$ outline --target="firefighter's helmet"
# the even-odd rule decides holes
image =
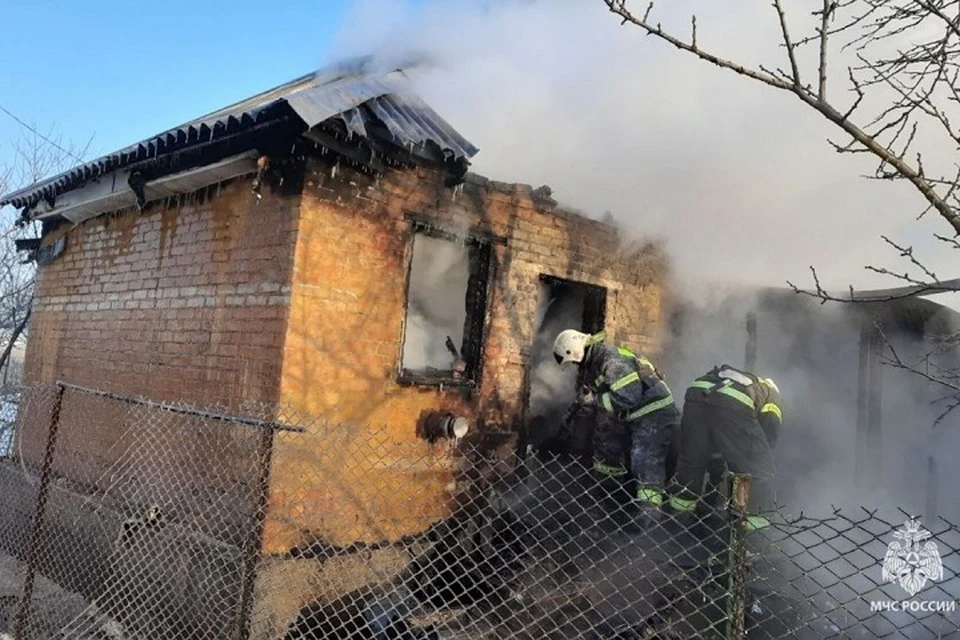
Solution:
[[[554,356],[558,364],[562,367],[572,362],[578,364],[582,362],[585,354],[586,348],[590,339],[590,335],[573,329],[569,329],[561,332],[555,340],[553,348]]]

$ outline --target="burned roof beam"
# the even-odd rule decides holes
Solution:
[[[439,168],[444,170],[449,177],[445,182],[446,187],[453,187],[463,182],[469,167],[469,161],[452,153],[448,155],[434,140],[428,140],[420,144],[405,146],[398,144],[384,126],[367,126],[371,128],[371,136],[366,140],[373,150],[385,156],[401,158],[403,163]]]
[[[386,128],[378,124],[367,123],[369,135],[363,138],[352,136],[342,121],[332,120],[311,129],[311,132],[317,131],[332,139],[339,148],[334,148],[314,139],[314,141],[347,158],[379,172],[386,170],[386,165],[380,158],[405,166],[429,166],[441,168],[446,165],[438,146],[432,145],[431,153],[423,149],[424,145],[417,145],[409,148],[402,146],[391,140],[391,135]],[[379,167],[371,166],[368,157],[372,159]],[[304,136],[312,139],[310,135]]]
[[[373,170],[382,173],[386,171],[387,167],[376,155],[373,149],[366,145],[354,144],[340,139],[333,134],[316,127],[303,134],[306,138],[344,157],[368,167]]]
[[[324,122],[310,131],[319,130],[331,135],[342,145],[363,149],[362,153],[367,153],[367,149],[371,150],[373,158],[384,158],[398,164],[409,166],[425,166],[444,169],[452,179],[447,181],[447,186],[454,186],[462,182],[470,163],[464,158],[457,158],[452,150],[448,154],[435,142],[431,139],[415,144],[404,145],[397,141],[390,129],[379,119],[367,104],[359,106],[359,111],[364,114],[364,126],[368,135],[359,138],[351,133],[343,120],[333,119]],[[369,166],[364,160],[344,154],[348,158]],[[375,171],[383,171],[377,167]]]
[[[379,136],[372,136],[365,141],[374,151],[384,157],[388,157],[401,164],[432,167],[446,171],[448,178],[445,182],[446,187],[453,187],[463,182],[469,167],[469,162],[464,158],[445,158],[439,146],[431,141],[423,144],[404,147],[389,139]]]
[[[368,133],[367,141],[374,150],[385,155],[390,155],[403,158],[408,158],[407,162],[418,164],[426,164],[441,165],[443,161],[442,153],[432,153],[424,152],[426,145],[421,144],[415,145],[405,145],[398,143],[388,127],[371,113],[366,122]]]

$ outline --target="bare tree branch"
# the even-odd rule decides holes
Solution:
[[[927,379],[927,380],[950,389],[955,392],[960,392],[960,384],[955,383],[929,374],[927,370],[905,363],[898,353],[894,345],[887,336],[879,324],[875,322],[875,328],[881,336],[891,356],[885,360],[889,364],[894,367],[908,370]]]
[[[78,162],[83,162],[81,155],[75,152],[75,150],[62,146],[60,140],[55,140],[50,137],[44,135],[38,131],[35,125],[32,125],[22,120],[12,112],[0,105],[0,111],[10,118],[23,128],[42,140],[64,156]]]
[[[946,237],[938,234],[934,234],[936,238],[951,245],[954,249],[960,249],[960,242],[955,237],[951,238]]]
[[[809,23],[786,14],[782,0],[773,0],[770,31],[776,28],[790,67],[783,71],[774,60],[746,66],[694,41],[691,45],[654,23],[654,4],[648,4],[642,19],[628,11],[625,0],[603,0],[609,10],[620,17],[622,23],[632,25],[704,61],[780,91],[789,92],[836,127],[847,137],[826,140],[837,153],[871,155],[877,160],[873,173],[863,177],[883,181],[905,181],[925,199],[917,219],[933,210],[950,225],[951,233],[934,237],[953,249],[960,249],[960,163],[954,159],[960,148],[960,45],[960,0],[822,0]],[[927,295],[960,292],[960,278],[941,278],[911,246],[881,235],[886,246],[896,252],[897,268],[868,265],[865,270],[896,282],[896,286],[866,291],[828,291],[814,266],[810,267],[813,284],[808,290],[787,282],[796,293],[820,301],[854,304],[891,303]],[[944,389],[946,408],[937,422],[960,406],[960,330],[937,339],[937,348],[912,363],[884,337],[890,352],[885,364],[913,372]],[[851,100],[840,105],[828,97],[829,70],[838,64],[837,55],[846,71]],[[816,73],[817,87],[804,84],[802,78]],[[804,47],[816,48],[816,55],[803,56]]]
[[[852,68],[848,67],[848,73],[850,81],[853,86],[853,91],[857,92],[857,98],[848,110],[843,115],[844,120],[848,119],[860,105],[865,96],[864,92],[860,84],[854,76]]]
[[[910,262],[926,274],[930,279],[939,284],[940,282],[934,273],[915,257],[913,247],[904,247],[894,242],[884,235],[880,237],[889,245],[900,252],[900,256],[908,258]]]
[[[791,66],[790,73],[772,72],[762,65],[754,69],[703,49],[699,44],[686,42],[651,22],[654,4],[650,2],[642,18],[627,9],[625,0],[603,0],[609,11],[620,17],[622,24],[630,24],[706,62],[794,95],[843,131],[861,148],[875,155],[879,161],[876,177],[883,179],[904,179],[913,186],[951,227],[955,233],[960,234],[960,214],[954,200],[946,199],[922,170],[905,160],[915,137],[915,128],[911,116],[923,103],[922,95],[932,96],[938,87],[952,76],[944,71],[950,65],[957,70],[960,45],[955,39],[960,29],[947,15],[943,6],[956,4],[957,0],[825,0],[819,14],[820,22],[815,34],[796,41],[791,36],[787,18],[779,0],[774,1],[782,38]],[[947,33],[931,43],[916,44],[894,58],[878,58],[866,66],[875,75],[865,81],[854,80],[857,101],[841,110],[826,99],[829,37],[856,27],[860,31],[844,46],[856,46],[862,57],[869,46],[903,37],[922,27],[930,15],[945,25]],[[880,117],[880,128],[871,134],[850,119],[863,99],[864,87],[883,81],[885,76],[889,85],[899,87],[902,101],[894,103]],[[800,82],[801,71],[796,54],[797,43],[819,43],[818,70],[819,84],[816,92]],[[916,71],[922,76],[936,70],[934,84],[921,89],[912,65],[926,65],[926,71]],[[830,23],[840,9],[853,13],[839,28],[831,30]],[[940,110],[925,108],[924,112],[949,128],[949,118]],[[889,81],[899,75],[914,81],[910,84]],[[846,151],[847,147],[835,145],[834,149]],[[891,140],[882,139],[891,133]]]
[[[801,78],[796,56],[795,46],[790,38],[788,25],[784,11],[781,4],[781,0],[774,0],[774,5],[778,15],[782,37],[788,56],[791,68],[791,77],[795,85],[799,86],[801,83]]]
[[[815,287],[813,291],[801,288],[787,280],[787,285],[796,293],[800,295],[814,298],[824,303],[828,302],[851,303],[877,303],[892,302],[927,295],[946,293],[954,293],[960,291],[960,278],[943,281],[937,284],[923,283],[894,288],[857,291],[851,286],[845,295],[838,292],[830,292],[823,288],[814,267],[809,267],[813,273]],[[899,274],[895,274],[890,274],[903,278]]]
[[[645,30],[649,35],[653,35],[671,44],[679,49],[696,55],[705,61],[764,83],[776,88],[786,90],[791,90],[791,85],[771,74],[752,70],[733,62],[721,58],[683,41],[662,30],[661,25],[653,25],[648,21],[654,7],[654,2],[650,2],[643,18],[636,18],[625,6],[623,0],[603,0],[607,5],[610,11],[622,18],[622,24],[631,23]]]
[[[16,250],[16,239],[34,236],[38,231],[36,223],[22,225],[12,214],[12,210],[0,210],[0,372],[6,371],[3,367],[9,367],[14,349],[21,346],[28,330],[32,307],[36,271],[34,263],[24,263]],[[0,163],[0,193],[35,182],[63,170],[85,156],[92,142],[92,138],[81,148],[65,141],[52,127],[44,132],[1,107],[0,111],[7,114],[21,126],[20,136],[11,142],[12,158],[8,163]]]
[[[22,317],[13,328],[13,330],[2,353],[0,353],[0,372],[9,365],[10,357],[14,347],[26,329],[32,310],[32,298],[26,305],[26,309]]]
[[[819,78],[818,97],[821,102],[825,102],[827,98],[826,94],[827,80],[828,42],[829,34],[828,27],[831,15],[835,5],[831,0],[823,0],[823,7],[821,13],[821,27],[819,33],[819,40],[820,44],[819,55]],[[784,36],[786,39],[786,27],[784,19],[781,11],[781,23],[783,23],[783,30]]]
[[[941,370],[930,362],[932,353],[926,353],[917,362],[911,363],[906,361],[900,354],[892,341],[886,334],[879,323],[875,322],[875,329],[883,340],[885,351],[889,352],[890,356],[881,356],[882,363],[893,368],[903,370],[920,377],[937,386],[947,390],[948,394],[931,404],[942,402],[948,405],[934,420],[933,427],[941,424],[943,420],[960,406],[960,372],[953,370]],[[948,337],[955,341],[959,337],[955,335]]]

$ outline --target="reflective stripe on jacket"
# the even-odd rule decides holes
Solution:
[[[738,406],[742,406],[750,410],[756,417],[764,431],[771,446],[776,443],[783,420],[782,401],[780,390],[772,379],[760,377],[755,374],[724,365],[716,368],[692,382],[687,392],[687,399],[701,397],[705,395],[717,395],[728,398]]]
[[[647,358],[635,354],[628,349],[601,343],[590,345],[581,373],[581,382],[597,395],[597,404],[604,411],[630,421],[639,419],[652,413],[670,408],[677,411],[671,391],[654,366]]]

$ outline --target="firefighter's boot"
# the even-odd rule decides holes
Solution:
[[[638,485],[633,503],[638,507],[638,521],[643,523],[646,529],[657,528],[662,525],[664,518],[664,514],[662,510],[664,507],[664,493],[662,489],[656,486],[646,485]]]

